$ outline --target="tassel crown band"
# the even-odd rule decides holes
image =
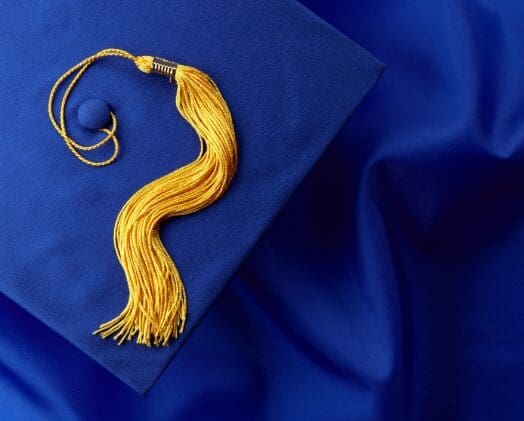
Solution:
[[[51,123],[73,155],[85,164],[96,167],[108,165],[118,157],[119,143],[116,136],[117,122],[116,116],[111,112],[111,127],[100,129],[106,136],[94,145],[82,145],[70,137],[66,128],[65,109],[69,95],[84,72],[97,60],[111,55],[132,60],[140,71],[166,76],[177,84],[176,106],[180,114],[193,128],[199,137],[201,148],[198,157],[192,162],[147,184],[136,192],[123,206],[116,219],[113,236],[115,252],[125,274],[129,290],[129,299],[124,309],[117,317],[101,325],[94,333],[104,338],[113,337],[120,344],[136,337],[136,343],[147,345],[168,345],[171,339],[177,337],[183,332],[187,314],[187,302],[185,288],[177,268],[160,239],[159,226],[166,219],[196,212],[212,204],[225,193],[236,171],[237,163],[237,144],[230,111],[218,88],[209,76],[197,69],[160,58],[148,56],[135,56],[122,49],[106,49],[82,61],[67,71],[57,80],[50,93],[48,105],[48,112]],[[105,160],[95,161],[86,157],[85,153],[99,148],[109,142],[113,142],[113,154]],[[63,95],[57,120],[53,109],[58,88],[68,78],[72,78]]]

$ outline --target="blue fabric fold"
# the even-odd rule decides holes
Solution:
[[[0,134],[0,186],[1,192],[0,291],[142,394],[147,390],[174,356],[245,256],[383,70],[383,65],[361,48],[294,1],[200,1],[159,2],[152,8],[136,0],[126,2],[86,1],[39,2],[28,4],[15,2],[0,13],[0,59],[1,71]],[[123,150],[117,162],[107,168],[95,169],[82,165],[71,156],[47,119],[46,104],[49,91],[57,77],[82,58],[108,47],[125,48],[134,53],[161,56],[198,67],[211,75],[220,87],[234,116],[240,152],[238,173],[228,194],[217,204],[197,214],[164,224],[161,236],[183,275],[189,302],[189,317],[185,334],[169,347],[151,349],[132,344],[119,347],[112,341],[90,336],[99,323],[116,316],[126,303],[127,287],[112,246],[112,230],[117,212],[133,192],[146,183],[192,160],[198,149],[198,141],[173,108],[173,91],[163,78],[148,77],[136,71],[130,63],[109,58],[89,69],[70,99],[67,114],[70,130],[77,136],[94,142],[97,136],[83,129],[76,119],[78,106],[91,97],[104,100],[120,119],[118,134]]]

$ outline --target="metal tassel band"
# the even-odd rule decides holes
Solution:
[[[154,57],[152,63],[152,72],[169,77],[170,79],[174,78],[178,64],[174,62],[158,57]]]

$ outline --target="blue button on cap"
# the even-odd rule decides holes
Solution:
[[[86,129],[97,130],[106,127],[109,121],[110,115],[110,109],[106,102],[100,99],[93,98],[95,99],[88,99],[81,104],[78,110],[78,120],[80,125]]]

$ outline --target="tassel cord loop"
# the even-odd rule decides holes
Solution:
[[[109,165],[117,158],[119,151],[119,143],[115,134],[117,127],[117,119],[113,112],[110,113],[111,121],[111,127],[99,129],[107,135],[98,142],[92,145],[83,145],[73,139],[68,133],[66,126],[65,113],[67,101],[72,91],[82,76],[94,62],[102,58],[112,56],[125,58],[134,61],[138,60],[136,57],[124,50],[116,49],[105,49],[83,60],[68,70],[56,81],[51,90],[48,102],[48,116],[54,128],[63,139],[66,145],[76,158],[85,164],[96,167]],[[105,145],[110,140],[112,140],[114,149],[113,154],[108,159],[101,161],[94,161],[87,158],[83,155],[81,151],[93,151]],[[56,95],[61,85],[72,76],[72,78],[65,91],[60,102],[58,122],[54,112],[54,104]]]

